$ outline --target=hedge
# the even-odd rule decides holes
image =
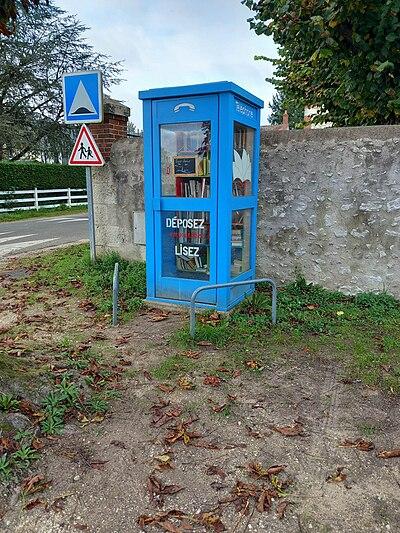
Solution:
[[[0,190],[4,191],[21,190],[29,190],[34,188],[43,189],[86,188],[85,173],[84,167],[72,167],[65,165],[56,164],[7,162],[0,162]]]

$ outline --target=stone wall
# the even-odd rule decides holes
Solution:
[[[400,126],[373,127],[271,132],[262,134],[260,174],[258,236],[258,273],[289,281],[299,272],[308,280],[319,283],[326,287],[352,293],[367,290],[387,290],[400,298]]]
[[[307,280],[321,284],[326,287],[352,293],[367,290],[386,290],[400,298],[400,126],[291,131],[263,131],[261,147],[257,265],[259,274],[273,277],[281,281],[291,280],[298,274],[304,275]],[[143,221],[143,167],[142,140],[139,138],[114,142],[110,162],[102,169],[95,169],[94,177],[96,238],[98,251],[115,250],[127,258],[144,259]]]

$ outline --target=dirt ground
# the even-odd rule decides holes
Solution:
[[[258,372],[240,370],[229,374],[220,382],[207,381],[207,365],[223,364],[233,355],[227,350],[218,350],[211,346],[198,346],[195,353],[180,350],[170,344],[170,335],[185,322],[186,314],[170,312],[165,319],[154,323],[152,313],[144,312],[127,324],[112,328],[81,308],[73,310],[67,297],[53,295],[59,303],[47,312],[47,321],[30,336],[50,347],[52,335],[66,333],[65,317],[74,315],[75,325],[89,340],[102,332],[104,345],[110,347],[110,357],[123,357],[126,363],[121,399],[113,400],[111,410],[101,424],[68,423],[62,437],[48,439],[40,459],[32,469],[52,482],[45,492],[31,496],[28,501],[38,500],[38,505],[28,510],[17,486],[11,495],[4,492],[0,510],[0,530],[8,532],[28,533],[73,532],[124,533],[143,531],[137,520],[141,515],[145,531],[184,531],[275,532],[400,532],[400,458],[378,458],[378,451],[400,448],[400,399],[360,384],[343,380],[341,369],[327,354],[312,356],[306,352],[284,352]],[[195,386],[186,390],[184,381],[178,384],[177,377],[158,381],[147,372],[179,352],[187,355],[192,364],[184,377]],[[368,451],[339,445],[348,439],[353,441],[357,438],[373,442],[374,448]],[[8,308],[1,314],[8,328],[16,311]],[[18,311],[26,316],[43,312],[36,305],[34,312],[28,307]],[[275,476],[265,472],[274,465],[286,465]],[[270,504],[259,502],[263,491],[269,490]],[[251,475],[251,463],[259,463],[258,476]],[[154,499],[149,496],[149,476],[152,481]],[[175,510],[168,516],[160,514]]]

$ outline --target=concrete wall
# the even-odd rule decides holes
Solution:
[[[144,221],[143,217],[144,207],[143,151],[142,138],[141,137],[116,141],[112,147],[109,162],[103,167],[93,169],[93,180],[94,214],[96,237],[96,250],[99,254],[109,251],[115,250],[128,259],[145,260],[144,235]]]
[[[330,288],[353,293],[366,290],[387,290],[400,298],[400,126],[292,131],[262,131],[258,232],[258,274],[271,276],[283,281],[292,280],[299,272],[309,280]],[[141,139],[128,139],[114,143],[110,161],[105,168],[94,170],[95,211],[98,251],[116,250],[126,258],[137,259],[144,258],[143,233],[143,160]]]

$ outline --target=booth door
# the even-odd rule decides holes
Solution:
[[[155,296],[162,299],[188,301],[196,288],[203,285],[216,283],[217,243],[216,231],[217,227],[217,185],[218,95],[161,100],[153,102],[153,153],[154,199],[153,203],[155,248]],[[197,301],[211,305],[216,303],[216,290],[200,293]]]

